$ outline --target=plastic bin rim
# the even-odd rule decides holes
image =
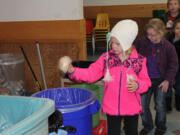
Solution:
[[[0,54],[0,65],[8,65],[22,63],[24,62],[24,58],[23,55],[19,54],[7,53],[2,53],[4,54]]]
[[[12,131],[16,130],[16,131],[24,126],[25,121],[29,121],[29,123],[33,123],[33,125],[35,125],[39,124],[42,120],[47,119],[45,118],[40,117],[46,113],[49,116],[51,114],[55,111],[54,102],[52,100],[48,99],[43,99],[42,97],[42,99],[35,97],[23,97],[21,98],[26,98],[26,99],[28,98],[32,100],[32,99],[41,100],[45,102],[44,105],[45,103],[45,105],[38,109],[36,112],[29,116],[17,123],[13,126],[9,128],[6,131],[6,129],[0,133],[0,135],[11,135],[11,131],[14,130]],[[22,134],[25,132],[26,132],[31,129],[31,127],[27,125],[26,126],[26,127]],[[13,97],[17,97],[17,98],[21,96],[1,96],[0,94],[0,98],[3,97],[3,98],[7,97],[9,98]]]
[[[64,87],[66,88],[59,88],[51,89],[43,90],[44,93],[46,91],[61,89],[80,89],[85,91],[89,91],[87,92],[91,93],[92,96],[88,99],[83,102],[76,104],[69,105],[65,105],[59,106],[55,104],[56,109],[60,110],[62,114],[63,113],[68,113],[76,111],[81,110],[92,104],[96,101],[96,95],[91,91],[86,89],[78,88]],[[36,94],[37,94],[42,92],[41,90],[40,92],[38,92],[32,95],[33,96],[37,97],[36,96]],[[51,100],[55,101],[52,99],[51,99]],[[47,97],[42,97],[45,98]],[[47,98],[49,99],[48,96]]]
[[[13,65],[21,63],[25,62],[24,61],[24,59],[20,59],[22,60],[18,60],[9,62],[4,62],[0,60],[0,65]]]

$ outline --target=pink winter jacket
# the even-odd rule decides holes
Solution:
[[[109,53],[108,64],[109,71],[111,76],[113,80],[109,82],[105,82],[105,86],[104,95],[102,106],[102,111],[110,115],[133,115],[140,114],[142,111],[140,94],[147,91],[150,86],[151,86],[151,82],[147,73],[146,62],[146,58],[138,54],[135,48],[134,48],[131,55],[122,63],[119,58],[114,52],[112,49]],[[71,74],[69,75],[70,79],[71,79],[77,82],[82,83],[80,82],[92,83],[98,80],[106,74],[106,57],[107,53],[103,53],[97,61],[93,63],[87,68],[75,68],[75,71]],[[133,75],[134,78],[137,82],[139,86],[137,90],[136,91],[132,93],[128,92],[128,89],[126,88],[127,78],[126,74],[131,75]]]

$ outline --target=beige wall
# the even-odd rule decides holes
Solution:
[[[83,19],[83,0],[1,0],[0,5],[0,22],[13,21],[27,21],[46,20],[79,20]]]
[[[40,44],[41,55],[44,68],[47,86],[49,88],[53,88],[60,87],[60,76],[59,71],[57,68],[57,62],[59,58],[66,55],[70,56],[74,60],[86,60],[87,56],[86,57],[87,49],[86,51],[85,28],[85,21],[83,15],[83,0],[2,0],[0,3],[0,53],[22,53],[20,50],[19,45],[23,46],[26,53],[42,87],[42,78],[40,73],[40,67],[37,55],[37,50],[35,47],[35,43],[37,40]],[[25,75],[27,87],[26,91],[38,91],[37,86],[28,67],[26,62],[25,67]]]

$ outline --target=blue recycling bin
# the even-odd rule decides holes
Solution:
[[[80,84],[76,84],[71,86],[74,88],[79,88],[86,89],[91,91],[95,94],[98,101],[100,101],[100,87],[99,86],[94,84],[89,84],[84,83]],[[97,113],[93,114],[93,128],[97,127],[99,124],[99,122],[100,116],[98,111]]]
[[[55,103],[55,108],[60,111],[61,111],[63,118],[63,125],[66,126],[70,125],[75,127],[77,131],[74,133],[68,133],[68,135],[92,135],[92,114],[93,114],[99,111],[100,105],[99,101],[96,99],[96,95],[91,91],[85,89],[77,88],[54,88],[56,89],[51,89],[42,91],[34,94],[33,96],[43,98],[47,98],[52,99]]]
[[[0,135],[47,135],[49,134],[48,129],[48,117],[53,113],[55,109],[54,102],[51,100],[47,99],[43,99],[32,97],[9,96],[0,96]]]

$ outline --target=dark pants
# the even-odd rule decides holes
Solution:
[[[175,83],[174,87],[175,91],[175,101],[176,109],[179,110],[180,110],[180,74],[179,71],[175,78]],[[167,93],[166,94],[166,105],[167,109],[171,109],[172,101],[172,87],[170,86]]]
[[[179,74],[177,74],[175,79],[176,81],[174,88],[175,88],[175,106],[177,111],[180,111],[180,72],[177,73]]]
[[[166,98],[172,98],[172,86],[169,86],[168,90],[166,94]]]
[[[153,93],[154,93],[154,97],[155,107],[156,112],[155,121],[156,129],[165,132],[166,130],[166,104],[165,100],[166,94],[162,92],[162,89],[157,87],[159,86],[159,85],[163,80],[161,79],[151,79],[152,85],[147,92],[141,95],[142,105],[144,112],[141,116],[142,116],[142,121],[144,128],[146,131],[150,131],[152,130],[154,126],[153,125],[153,121],[151,112],[149,107],[150,105],[151,98]]]
[[[175,87],[174,85],[175,90],[175,94],[180,96],[180,73],[178,73],[175,78]]]
[[[169,86],[168,90],[166,94],[166,111],[168,112],[172,110],[172,86]]]
[[[175,91],[175,95],[180,95],[180,73],[178,73],[175,78],[175,83],[174,87]],[[168,99],[169,98],[172,98],[172,86],[170,86],[166,95]]]
[[[124,120],[124,126],[125,134],[128,135],[138,135],[138,115],[130,116],[115,116],[107,115],[107,123],[108,131],[108,135],[120,135],[121,133],[120,134],[121,126],[121,122],[123,118]]]

